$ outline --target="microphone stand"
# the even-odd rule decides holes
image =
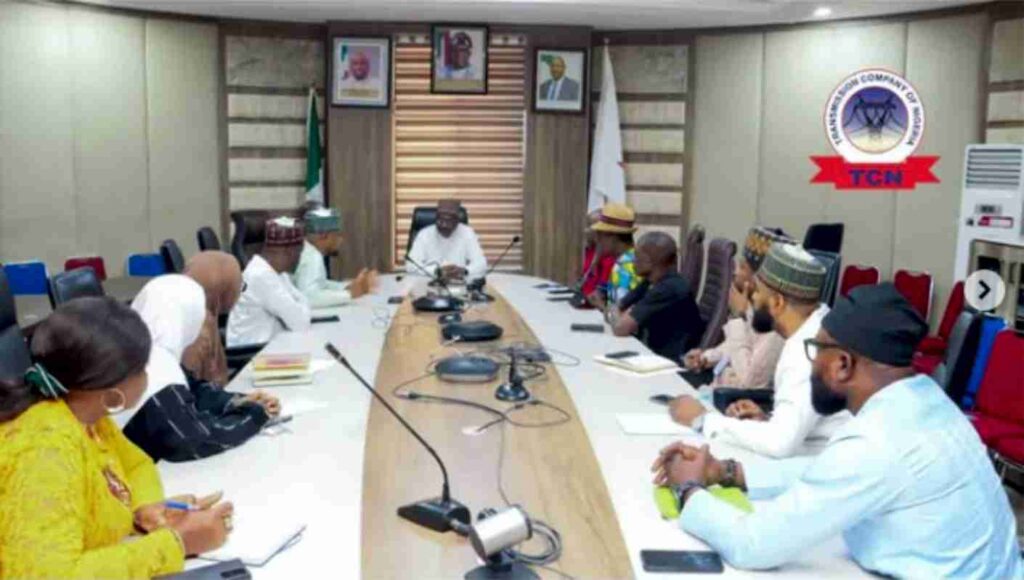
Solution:
[[[483,292],[483,288],[486,283],[486,277],[493,272],[505,257],[512,247],[521,241],[521,237],[517,234],[506,247],[503,251],[482,277],[473,281],[467,288],[476,301],[487,302],[494,301],[493,297]]]
[[[418,311],[433,312],[441,312],[458,311],[462,309],[463,304],[462,300],[454,296],[451,290],[444,281],[442,276],[430,274],[427,269],[406,254],[405,259],[430,278],[432,278],[432,282],[437,282],[447,294],[447,296],[423,296],[413,301],[413,308]]]
[[[398,508],[398,515],[416,524],[438,532],[445,532],[471,523],[471,516],[467,507],[450,496],[448,473],[443,462],[437,453],[423,438],[353,367],[333,344],[327,343],[325,347],[329,354],[343,366],[399,421],[430,454],[440,467],[443,477],[442,495],[438,498],[419,501]]]

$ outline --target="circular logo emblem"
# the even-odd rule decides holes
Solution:
[[[870,69],[857,72],[843,80],[830,96],[825,113],[826,130],[831,146],[849,163],[901,163],[917,149],[924,131],[925,121],[924,109],[917,92],[912,85],[899,75],[883,69]]]

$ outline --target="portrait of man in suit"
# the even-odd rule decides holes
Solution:
[[[566,64],[564,59],[558,55],[549,59],[548,66],[551,78],[543,83],[540,90],[541,98],[545,100],[570,101],[576,101],[579,97],[580,85],[578,81],[566,76]]]
[[[542,49],[538,48],[535,61],[535,88],[534,111],[564,112],[577,113],[582,112],[586,82],[585,51],[581,50],[553,49]]]

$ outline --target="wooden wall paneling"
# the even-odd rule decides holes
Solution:
[[[540,114],[529,113],[527,117],[527,151],[525,172],[526,182],[524,197],[524,271],[530,274],[566,283],[575,279],[580,268],[586,215],[587,178],[589,167],[589,135],[588,124],[590,104],[586,98],[584,115]],[[587,27],[526,27],[530,56],[535,47],[585,48],[589,46],[591,29]],[[534,84],[533,61],[527,64],[525,89],[529,100]]]

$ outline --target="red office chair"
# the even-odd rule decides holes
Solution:
[[[964,281],[958,281],[951,290],[937,335],[927,336],[918,346],[914,356],[914,368],[922,373],[931,374],[942,360],[947,347],[952,329],[956,322],[957,318],[964,309],[965,300],[964,293]]]
[[[893,281],[896,288],[918,311],[926,322],[929,318],[930,309],[932,302],[934,287],[932,276],[926,272],[915,272],[904,270],[898,270],[895,275]]]
[[[98,256],[84,256],[82,257],[76,257],[68,258],[64,264],[64,271],[66,272],[83,267],[91,267],[98,278],[101,282],[107,279],[105,268],[105,264],[103,258]]]
[[[998,456],[1007,459],[1011,465],[1024,465],[1024,364],[1024,336],[1012,330],[1004,330],[997,335],[978,391],[977,400],[971,420],[985,444]]]
[[[880,275],[879,271],[876,267],[855,265],[851,264],[844,269],[840,286],[840,295],[846,297],[853,288],[864,285],[877,285],[880,280]]]

